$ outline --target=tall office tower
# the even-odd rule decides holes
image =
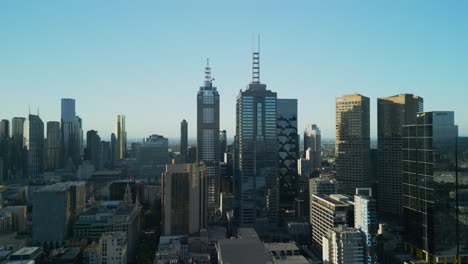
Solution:
[[[118,160],[122,160],[126,157],[127,149],[127,135],[125,123],[125,116],[123,115],[117,115],[116,131],[117,139],[117,154]]]
[[[107,141],[101,141],[101,150],[102,148],[101,156],[100,160],[102,161],[103,168],[109,169],[112,168],[112,160],[111,143]]]
[[[102,157],[101,140],[100,136],[99,136],[97,131],[93,130],[89,130],[91,131],[87,131],[86,144],[87,145],[85,155],[85,159],[90,161],[91,164],[93,164],[95,169],[97,170],[102,169]]]
[[[235,180],[235,194],[239,206],[237,214],[239,218],[240,227],[250,227],[254,226],[258,229],[267,225],[276,226],[278,222],[279,196],[278,163],[278,146],[276,126],[277,122],[277,94],[266,89],[266,84],[260,83],[259,52],[253,52],[253,78],[246,90],[240,92],[237,98],[236,111],[236,132],[235,153],[236,157]]]
[[[378,141],[377,168],[378,190],[379,213],[385,219],[401,219],[403,209],[402,200],[402,184],[403,180],[401,172],[401,155],[403,126],[406,125],[416,124],[417,113],[423,111],[423,98],[409,94],[402,94],[378,99]]]
[[[163,175],[162,185],[161,189],[162,193],[161,197],[162,209],[162,231],[164,235],[182,235],[196,233],[207,226],[207,192],[206,167],[203,163],[195,164],[167,164],[166,171]]]
[[[61,154],[60,156],[61,150],[61,133],[60,122],[55,121],[47,122],[47,136],[45,150],[46,157],[45,158],[45,164],[46,170],[51,171],[60,168]]]
[[[321,150],[322,152],[321,143],[321,132],[319,128],[316,124],[312,124],[307,126],[304,132],[304,154],[303,154],[306,159],[310,161],[310,168],[312,171],[316,171],[320,169],[321,165]]]
[[[217,208],[219,208],[220,183],[219,152],[219,128],[220,124],[219,105],[219,94],[216,87],[214,87],[212,83],[213,79],[211,76],[211,68],[208,62],[205,68],[205,78],[204,85],[201,86],[197,94],[197,161],[199,162],[203,161],[206,167],[208,188],[208,206],[209,216],[213,215]]]
[[[329,229],[341,225],[347,225],[348,219],[349,204],[345,200],[345,196],[336,194],[328,195],[318,194],[311,196],[310,207],[310,220],[312,231],[312,245],[319,249],[322,247],[323,239]]]
[[[324,264],[341,264],[368,263],[365,254],[365,249],[366,243],[363,235],[361,231],[356,229],[344,226],[340,226],[329,229],[323,239],[322,253]]]
[[[351,94],[336,98],[336,138],[335,142],[336,168],[336,178],[340,183],[340,188],[344,194],[353,195],[356,188],[369,187],[370,145],[370,109],[369,98],[358,94]]]
[[[184,118],[181,123],[181,129],[180,148],[180,155],[182,163],[185,163],[187,159],[188,143],[188,124],[186,120]]]
[[[26,152],[26,167],[27,175],[29,179],[33,179],[39,176],[43,172],[44,156],[43,158],[44,150],[44,126],[43,122],[39,116],[30,114],[28,118],[24,124],[24,144]]]
[[[458,152],[467,153],[462,150],[457,150],[458,126],[454,125],[454,112],[446,111],[422,112],[417,115],[416,124],[403,126],[403,145],[402,162],[403,184],[403,215],[405,227],[404,238],[405,247],[418,256],[430,263],[460,263],[461,256],[465,256],[463,261],[467,261],[468,251],[467,221],[468,217],[467,209],[468,199],[468,174],[465,169],[458,169]]]
[[[9,138],[10,136],[10,125],[9,120],[5,120],[5,119],[0,121],[0,141],[3,141]]]
[[[76,118],[78,126],[78,140],[77,138],[78,146],[78,151],[79,158],[78,160],[80,165],[82,162],[82,157],[84,157],[84,140],[83,125],[83,121],[81,117],[77,116]]]
[[[18,176],[22,176],[23,164],[23,156],[24,135],[23,130],[24,132],[24,124],[26,119],[23,117],[14,117],[12,120],[12,145],[13,143],[12,150],[12,171],[13,175]]]
[[[4,176],[0,178],[0,180],[7,180],[10,168],[11,168],[11,154],[10,133],[9,129],[10,131],[9,121],[7,120],[1,120],[0,123],[0,160],[2,161],[2,165],[0,169],[0,176]]]
[[[362,231],[365,237],[366,244],[365,249],[366,255],[366,259],[365,263],[373,264],[377,262],[377,237],[379,226],[377,218],[377,201],[372,198],[372,188],[356,188],[356,194],[354,197],[354,227]]]
[[[114,232],[109,232],[103,233],[99,240],[100,253],[99,255],[100,260],[99,264],[126,264],[127,260],[128,240],[126,232],[118,231]]]
[[[81,164],[82,133],[81,128],[80,122],[80,118],[76,116],[75,107],[75,100],[70,98],[61,98],[61,115],[62,145],[61,143],[62,151],[62,165],[64,166],[70,163],[70,161],[73,162],[74,166]]]
[[[298,189],[298,172],[297,161],[300,156],[299,146],[298,123],[298,117],[297,113],[298,105],[297,99],[277,99],[277,127],[278,149],[278,164],[280,203],[281,207],[291,207],[293,200],[297,197]]]
[[[226,130],[221,130],[219,136],[219,147],[220,145],[219,158],[220,162],[226,162],[225,158],[225,154],[228,152],[227,139],[227,134]]]
[[[115,134],[113,132],[111,135],[111,143],[110,141],[111,147],[111,162],[112,168],[116,166],[118,158],[117,142],[117,138]]]
[[[147,177],[153,177],[158,183],[160,180],[161,174],[165,171],[166,165],[169,161],[168,146],[168,139],[162,136],[158,135],[151,135],[145,140],[140,148],[139,154],[137,160],[141,171],[140,172],[141,175]]]

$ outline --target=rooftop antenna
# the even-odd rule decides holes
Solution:
[[[31,109],[30,104],[28,105],[29,109],[29,115],[31,115]]]
[[[258,49],[255,53],[254,48],[254,39],[252,36],[252,79],[252,83],[260,83],[260,55],[259,57],[260,51],[260,35],[258,33]]]
[[[211,67],[209,65],[209,58],[207,58],[207,63],[205,69],[205,87],[211,87],[212,85],[212,80],[213,80],[211,76]]]
[[[37,108],[37,115],[40,116],[40,115],[39,112],[40,114],[39,106]]]

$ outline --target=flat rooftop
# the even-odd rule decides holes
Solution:
[[[12,254],[12,256],[19,256],[30,255],[35,253],[42,250],[41,249],[40,247],[24,247]]]
[[[222,240],[219,240],[217,245],[222,262],[226,264],[235,264],[239,263],[244,264],[273,264],[272,260],[261,241],[256,239],[226,239]]]

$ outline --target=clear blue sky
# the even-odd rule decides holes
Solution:
[[[114,130],[116,114],[122,113],[127,116],[128,138],[137,138],[156,133],[169,137],[179,137],[179,122],[185,118],[189,123],[189,136],[194,138],[196,125],[196,93],[203,80],[203,69],[206,58],[210,58],[215,83],[221,95],[221,129],[227,129],[229,138],[233,136],[235,125],[235,99],[240,89],[244,89],[251,79],[251,33],[261,33],[261,80],[281,98],[298,98],[300,129],[301,133],[307,123],[318,123],[325,138],[334,138],[334,98],[343,94],[358,92],[371,98],[372,136],[376,135],[376,98],[405,92],[416,94],[425,98],[425,110],[454,110],[461,134],[468,135],[468,1],[199,1],[25,1],[0,1],[0,118],[10,119],[14,116],[27,116],[29,104],[34,113],[39,105],[42,120],[60,120],[60,97],[71,97],[77,99],[77,113],[84,119],[84,130],[96,129],[106,139]]]

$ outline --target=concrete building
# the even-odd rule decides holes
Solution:
[[[369,187],[370,145],[370,107],[369,98],[359,94],[351,94],[336,98],[336,128],[335,132],[336,136],[335,142],[336,168],[336,178],[340,183],[341,192],[350,195],[354,195],[355,188]]]
[[[238,263],[253,264],[273,264],[273,261],[269,253],[253,228],[239,228],[237,238],[235,239],[219,239],[216,246],[218,264]]]
[[[297,195],[298,189],[298,172],[297,161],[300,156],[298,128],[298,104],[297,99],[277,99],[277,127],[278,149],[278,164],[280,204],[281,208],[291,209],[294,199]]]
[[[323,239],[323,244],[322,253],[324,264],[356,264],[367,263],[365,252],[366,241],[363,234],[360,230],[340,225],[340,226],[329,229]]]
[[[101,249],[101,244],[98,242],[92,241],[83,251],[83,264],[101,264],[101,256],[102,254]]]
[[[102,264],[127,264],[127,237],[125,232],[107,232],[103,234],[99,240],[101,255],[100,259]]]
[[[321,177],[319,178],[315,178],[309,179],[309,190],[310,196],[312,199],[312,195],[323,194],[327,194],[327,195],[331,194],[338,193],[338,181],[334,179],[332,179],[325,177]]]
[[[310,262],[301,254],[299,249],[294,242],[288,242],[286,243],[265,243],[265,248],[267,252],[269,252],[272,257],[273,264],[310,264]]]
[[[52,171],[58,169],[61,165],[61,144],[62,142],[61,137],[61,133],[60,122],[55,121],[47,122],[47,137],[45,147],[45,170]]]
[[[211,68],[208,62],[205,68],[205,78],[204,85],[201,86],[197,94],[197,162],[205,162],[206,170],[208,197],[208,213],[211,220],[219,205],[220,183],[219,150],[220,116],[220,98],[216,87],[213,86],[213,79],[211,76]]]
[[[235,214],[241,227],[254,227],[259,230],[277,226],[279,214],[278,150],[277,127],[277,94],[267,89],[266,85],[260,82],[259,52],[253,52],[253,72],[252,81],[245,90],[240,92],[237,98],[236,109],[236,134],[234,146],[235,151],[234,182],[235,198],[238,204]]]
[[[312,231],[312,245],[318,249],[322,248],[323,238],[327,234],[328,229],[342,225],[346,225],[348,222],[348,216],[349,204],[345,202],[340,201],[341,197],[340,195],[334,195],[314,194],[311,198],[310,220]]]
[[[169,264],[176,263],[180,260],[184,260],[188,258],[189,254],[188,236],[161,236],[159,241],[158,248],[155,254],[154,264]]]
[[[423,111],[423,98],[409,94],[402,94],[383,98],[378,98],[378,121],[378,164],[377,170],[378,180],[378,190],[379,212],[384,219],[401,219],[403,210],[402,199],[403,194],[402,187],[403,178],[401,172],[401,155],[403,127],[405,125],[416,124],[417,117],[417,113]]]
[[[57,183],[53,185],[49,185],[38,190],[34,193],[33,206],[33,217],[32,238],[35,243],[50,243],[55,247],[57,243],[63,242],[69,238],[72,230],[72,220],[80,213],[84,210],[86,198],[86,190],[84,182],[66,182],[62,183]]]
[[[26,174],[30,180],[38,177],[43,173],[44,157],[44,124],[39,116],[35,115],[29,115],[28,118],[24,124],[24,148],[26,152]]]
[[[167,235],[182,235],[196,233],[207,226],[207,191],[206,168],[202,162],[197,164],[170,164],[166,166],[166,171],[163,176],[162,187],[162,234]]]
[[[372,189],[368,188],[358,188],[354,197],[354,219],[355,217],[354,226],[355,228],[360,230],[364,234],[365,240],[365,249],[366,259],[365,263],[372,264],[377,263],[377,238],[379,226],[377,218],[377,201],[372,198]]]

